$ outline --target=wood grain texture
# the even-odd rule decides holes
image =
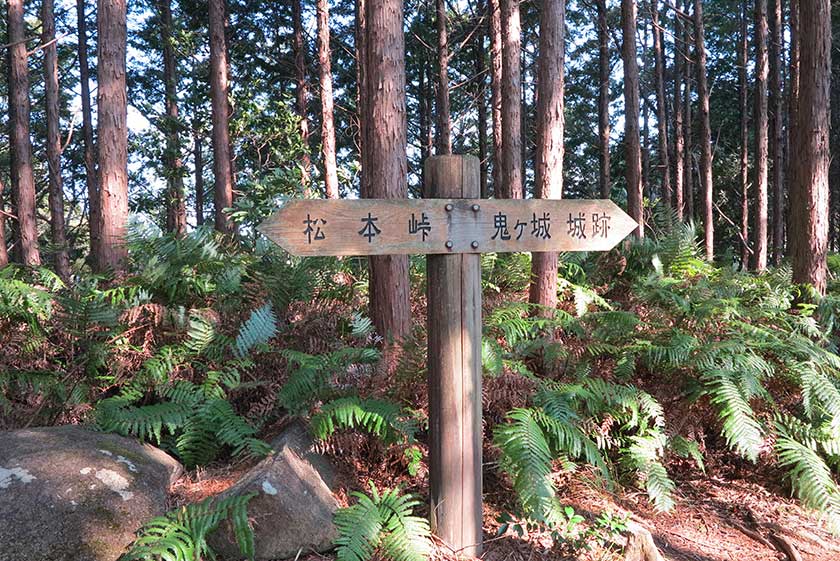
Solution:
[[[279,211],[260,226],[260,231],[292,254],[300,256],[477,253],[493,252],[608,251],[636,228],[637,224],[610,200],[485,200],[465,199],[404,200],[297,200],[286,203]],[[413,234],[410,225],[415,222],[417,226]],[[427,231],[420,227],[425,224],[430,227]]]
[[[431,521],[433,532],[459,555],[476,558],[481,553],[482,531],[482,448],[481,367],[481,271],[479,254],[430,255],[427,260],[429,413]],[[477,197],[480,193],[480,166],[477,158],[462,156],[441,156],[427,160],[425,173],[430,196],[461,197]]]

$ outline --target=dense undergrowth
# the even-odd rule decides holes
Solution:
[[[0,273],[0,429],[79,422],[157,443],[190,467],[259,458],[271,451],[267,441],[287,419],[303,417],[327,451],[364,457],[372,464],[388,466],[376,483],[392,488],[367,487],[371,473],[359,473],[354,504],[338,516],[340,558],[365,559],[378,549],[412,560],[428,546],[427,529],[412,513],[421,503],[392,489],[420,492],[425,488],[425,328],[420,307],[414,335],[397,351],[383,347],[365,314],[366,264],[360,259],[293,258],[263,244],[248,252],[225,246],[208,230],[197,230],[180,240],[137,226],[128,241],[132,262],[129,274],[118,279],[86,275],[66,284],[45,269],[4,268]],[[671,510],[676,502],[672,463],[683,457],[701,472],[711,449],[752,464],[776,464],[790,489],[835,531],[840,530],[840,357],[837,353],[840,299],[832,294],[821,298],[791,283],[786,267],[757,276],[701,261],[690,227],[605,254],[564,256],[559,272],[562,303],[558,310],[537,310],[523,302],[530,266],[528,255],[485,255],[482,259],[485,302],[485,411],[492,464],[516,493],[501,528],[545,528],[562,541],[571,516],[558,498],[555,474],[589,464],[604,487],[639,486],[658,510]],[[155,547],[155,535],[205,552],[204,535],[228,515],[242,518],[242,503],[221,512],[210,504],[157,519],[147,527],[136,547]],[[412,290],[420,303],[425,282],[422,259],[412,261]],[[193,526],[200,535],[183,538]]]

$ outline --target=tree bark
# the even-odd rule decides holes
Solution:
[[[755,118],[755,194],[754,253],[753,269],[757,271],[766,270],[768,251],[767,223],[768,215],[768,116],[767,83],[768,79],[767,24],[767,0],[756,0],[755,9],[755,42],[756,54],[755,71],[756,75],[754,112]]]
[[[437,155],[444,155],[451,154],[452,150],[450,108],[450,99],[448,73],[449,55],[449,50],[447,30],[446,0],[436,0],[436,18],[438,45],[438,70],[436,116],[436,151]]]
[[[562,199],[563,187],[564,131],[565,126],[564,113],[565,9],[565,0],[543,0],[540,12],[540,30],[538,68],[536,163],[535,197],[543,199]],[[535,252],[532,256],[531,281],[529,299],[531,303],[554,309],[557,305],[558,254]]]
[[[641,76],[639,82],[640,91],[642,119],[642,186],[643,198],[646,194],[651,201],[653,199],[650,181],[650,119],[648,87],[649,85],[648,80],[641,80]],[[641,51],[642,65],[642,71],[646,77],[650,75],[650,68],[648,54],[648,37],[649,33],[648,23],[644,18],[642,24],[643,30]]]
[[[480,166],[480,197],[485,199],[489,197],[488,189],[487,110],[485,103],[486,93],[486,70],[484,44],[485,32],[476,33],[474,48],[474,61],[476,77],[475,88],[475,97],[477,101],[478,135],[478,143]],[[482,2],[478,3],[477,13],[479,17],[486,11]]]
[[[502,98],[502,49],[501,14],[499,0],[488,0],[488,12],[490,21],[489,32],[491,48],[491,97],[492,119],[493,155],[492,177],[494,197],[502,198],[504,191],[503,165]]]
[[[433,143],[431,141],[431,108],[432,104],[428,85],[431,79],[428,59],[425,54],[421,56],[418,92],[419,132],[420,157],[423,164],[421,170],[421,184],[423,196],[426,197],[426,167],[425,162],[431,156]]]
[[[6,230],[5,225],[6,221],[5,206],[5,186],[0,178],[0,269],[8,265],[9,261],[9,257],[7,247]]]
[[[339,190],[336,159],[336,143],[335,136],[333,90],[332,85],[329,16],[329,6],[327,0],[317,0],[318,42],[319,71],[321,94],[320,92],[322,111],[322,150],[325,172],[325,194],[328,199],[339,199]]]
[[[784,168],[783,103],[781,79],[782,55],[782,0],[772,0],[773,11],[770,21],[770,62],[769,66],[770,110],[771,123],[770,130],[770,154],[773,164],[771,180],[773,196],[773,265],[780,266],[784,253]]]
[[[740,135],[740,147],[739,170],[741,202],[741,270],[748,270],[750,253],[749,238],[749,187],[748,144],[749,140],[748,127],[748,96],[747,73],[748,46],[747,27],[747,0],[743,0],[741,5],[738,65],[739,87]]]
[[[8,83],[9,91],[9,129],[12,194],[18,223],[19,240],[17,254],[20,261],[26,266],[37,266],[41,264],[36,217],[36,192],[32,162],[32,150],[30,136],[30,109],[26,35],[23,0],[8,0],[7,24],[9,67]]]
[[[183,177],[184,170],[181,154],[179,111],[177,98],[178,80],[178,72],[173,43],[171,0],[159,0],[159,10],[161,21],[161,37],[163,54],[165,101],[165,121],[166,147],[164,157],[164,166],[168,189],[166,230],[180,237],[186,233],[186,206]]]
[[[525,195],[522,175],[522,151],[521,72],[521,30],[519,0],[501,0],[502,56],[502,161],[501,189],[496,194],[502,198],[521,199]]]
[[[368,184],[369,166],[367,159],[368,155],[368,129],[370,128],[367,69],[367,43],[366,0],[358,0],[355,4],[355,41],[357,80],[358,85],[357,96],[357,107],[359,123],[359,154],[361,171],[359,185],[361,197],[367,197],[369,192]]]
[[[656,82],[657,107],[658,141],[661,194],[666,211],[666,219],[670,226],[672,203],[672,189],[671,184],[667,117],[665,91],[665,67],[662,43],[662,32],[659,22],[659,0],[651,0],[651,9],[653,32]]]
[[[90,251],[92,256],[98,255],[100,242],[99,221],[99,190],[95,162],[90,87],[89,82],[89,72],[87,34],[87,24],[85,12],[85,0],[77,0],[77,30],[78,40],[77,51],[80,81],[82,112],[82,129],[84,145],[85,179],[88,197],[88,210],[90,237]]]
[[[693,63],[692,59],[687,59],[683,67],[684,86],[684,144],[685,148],[684,165],[684,196],[686,207],[686,216],[688,220],[694,222],[696,218],[694,200],[694,174],[693,135],[694,125],[692,111],[691,89],[692,83],[692,69]],[[687,56],[691,42],[690,30],[688,25],[683,25],[684,43]],[[684,0],[683,5],[685,13],[689,11],[692,0]]]
[[[635,0],[622,0],[621,7],[623,44],[622,51],[624,70],[625,126],[625,151],[626,169],[625,174],[627,187],[628,213],[640,226],[633,233],[638,238],[644,237],[644,230],[642,170],[639,123],[639,77],[636,48],[636,16],[637,8]]]
[[[58,64],[57,47],[55,41],[55,27],[54,0],[42,0],[42,34],[41,41],[44,46],[44,70],[47,131],[46,147],[48,167],[50,221],[52,241],[54,248],[54,264],[57,274],[66,281],[70,276],[70,268],[64,210],[64,197],[61,170],[61,155],[62,151],[60,129],[59,100],[60,88],[58,72]]]
[[[706,60],[702,0],[694,0],[695,48],[697,61],[696,66],[700,129],[699,133],[700,153],[700,168],[699,173],[704,203],[703,223],[704,227],[704,243],[706,259],[712,261],[714,257],[714,220],[713,197],[712,156],[709,97],[706,72]]]
[[[674,116],[674,180],[673,187],[675,208],[677,221],[681,223],[684,221],[684,157],[685,143],[683,127],[683,108],[682,99],[683,77],[687,47],[683,42],[683,36],[681,16],[675,12],[674,17],[674,96],[673,100]]]
[[[193,132],[194,181],[195,191],[195,202],[196,222],[197,226],[201,226],[205,223],[204,210],[204,197],[205,193],[204,178],[204,164],[202,146],[202,140],[200,132],[196,126]]]
[[[381,0],[366,3],[366,69],[369,105],[369,135],[365,143],[369,156],[366,160],[369,170],[368,178],[369,198],[407,198],[405,55],[403,27],[403,5],[401,0]],[[410,332],[410,317],[408,260],[407,256],[378,256],[370,258],[371,279],[369,291],[373,323],[382,337],[392,340],[401,340]]]
[[[799,5],[799,42],[801,61],[796,121],[793,131],[793,190],[791,200],[791,230],[793,273],[794,282],[812,284],[821,295],[825,293],[827,280],[828,198],[829,149],[828,142],[829,133],[831,50],[831,4],[829,0],[812,0]]]
[[[97,261],[99,270],[122,271],[127,257],[127,249],[124,242],[128,217],[127,131],[126,60],[126,0],[98,0],[98,71],[97,75],[98,89],[97,97],[98,117],[98,146],[99,174],[101,247]]]
[[[800,50],[799,35],[799,0],[790,0],[790,37],[789,60],[789,77],[787,85],[787,99],[788,109],[787,152],[789,156],[794,149],[793,142],[793,131],[796,121],[796,113],[799,95]],[[788,157],[789,170],[787,174],[788,182],[788,192],[793,194],[792,179],[793,164]]]
[[[609,118],[610,76],[609,31],[607,21],[607,11],[606,0],[596,0],[598,25],[599,56],[598,60],[599,68],[599,96],[598,105],[599,127],[599,186],[600,198],[609,199],[611,194],[610,145],[610,122]]]
[[[304,151],[300,158],[302,187],[305,195],[309,195],[311,176],[311,162],[309,152],[309,131],[307,111],[307,104],[309,95],[306,68],[305,44],[303,36],[303,29],[301,0],[292,0],[293,45],[296,79],[297,83],[296,92],[296,108],[299,119],[299,129]]]
[[[223,210],[233,206],[233,177],[229,128],[227,51],[225,43],[225,0],[209,0],[210,68],[211,109],[214,182],[214,214],[215,230],[229,236],[235,235],[235,226]]]

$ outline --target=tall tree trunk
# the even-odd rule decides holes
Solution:
[[[166,148],[164,158],[164,167],[168,185],[166,230],[178,236],[183,236],[186,232],[186,206],[183,177],[183,165],[181,155],[180,126],[177,94],[178,84],[178,74],[173,42],[171,0],[159,0],[159,9],[161,20],[161,36],[163,55],[166,118],[165,122]]]
[[[694,125],[692,114],[692,102],[691,95],[692,89],[693,59],[687,59],[683,67],[684,87],[684,145],[685,149],[684,164],[684,195],[687,219],[694,222],[696,218],[694,200],[694,174],[693,135]],[[690,51],[691,37],[688,25],[683,25],[684,43],[687,56]],[[688,12],[692,0],[683,0],[684,11]]]
[[[485,102],[486,80],[486,72],[484,44],[485,32],[476,33],[474,48],[474,61],[476,77],[475,88],[475,97],[477,101],[478,125],[478,142],[480,165],[480,198],[488,198],[488,194],[487,129],[487,111]],[[485,11],[484,4],[480,1],[476,12],[479,18]]]
[[[204,164],[202,146],[202,138],[198,126],[193,129],[193,147],[194,169],[195,204],[196,222],[197,226],[201,226],[205,223],[204,210],[204,197],[205,193],[204,178]]]
[[[63,279],[69,279],[70,269],[64,210],[64,197],[61,170],[61,140],[60,129],[58,60],[55,39],[54,0],[42,0],[42,42],[44,46],[44,69],[47,134],[46,152],[49,171],[49,200],[51,233],[54,250],[54,264],[57,274]]]
[[[641,106],[642,116],[642,179],[643,197],[645,194],[651,199],[653,199],[650,181],[650,119],[648,87],[648,80],[639,80],[640,89]],[[641,50],[644,75],[648,76],[650,67],[648,55],[648,22],[643,19],[643,33],[642,38],[643,42]]]
[[[361,171],[360,176],[360,197],[367,197],[369,192],[368,184],[369,166],[367,159],[368,155],[368,129],[370,128],[368,91],[367,48],[366,0],[357,0],[355,4],[355,40],[357,83],[357,107],[359,123],[359,155]]]
[[[491,48],[491,97],[492,119],[493,157],[492,175],[493,185],[493,193],[496,198],[502,198],[504,194],[503,158],[502,107],[502,62],[503,54],[501,26],[501,13],[499,0],[488,0],[488,11],[490,22],[489,33]]]
[[[368,180],[371,198],[407,198],[405,55],[402,0],[379,0],[366,3],[366,61],[370,110],[368,124],[370,133],[365,143],[370,156],[367,160],[369,168]],[[373,322],[380,334],[387,339],[400,340],[410,332],[410,320],[408,258],[404,256],[376,256],[370,258],[371,279],[369,292]]]
[[[599,53],[598,61],[599,65],[599,96],[598,105],[599,127],[599,186],[600,198],[609,199],[611,192],[610,149],[610,122],[609,118],[610,76],[609,31],[607,21],[607,13],[606,0],[596,0],[597,6]]]
[[[8,265],[9,261],[9,257],[7,249],[6,229],[5,196],[5,186],[0,178],[0,269]]]
[[[674,96],[673,100],[674,118],[674,179],[673,190],[675,197],[674,203],[678,222],[684,222],[684,157],[685,143],[683,127],[683,108],[682,99],[683,77],[683,69],[686,63],[687,47],[683,42],[683,37],[681,16],[675,10],[674,19]]]
[[[436,0],[436,19],[438,39],[438,70],[436,116],[436,154],[441,155],[451,154],[452,150],[450,108],[450,99],[448,73],[449,55],[449,50],[447,30],[447,19],[446,0]]]
[[[793,282],[812,284],[821,295],[825,293],[827,280],[828,196],[829,148],[828,144],[829,130],[831,58],[831,4],[829,0],[811,0],[799,4],[799,34],[801,63],[796,120],[793,130],[793,190],[791,200],[791,232],[793,272]]]
[[[88,208],[90,239],[90,251],[92,256],[96,256],[99,252],[98,247],[100,243],[99,212],[99,190],[95,162],[94,149],[92,115],[89,79],[88,47],[87,42],[87,24],[85,12],[85,0],[77,0],[77,31],[78,39],[77,52],[79,67],[82,111],[82,129],[84,145],[85,179],[88,197]]]
[[[748,157],[748,96],[747,73],[748,46],[747,27],[747,0],[742,0],[740,19],[740,28],[738,58],[739,93],[740,129],[740,156],[739,161],[741,205],[741,269],[746,270],[749,266],[750,256],[749,233],[749,180]]]
[[[699,173],[704,203],[703,223],[704,227],[704,243],[706,259],[712,261],[714,257],[714,218],[713,197],[712,154],[710,120],[709,94],[707,85],[703,14],[702,7],[702,0],[694,0],[695,45],[697,64],[696,62],[700,129],[699,133],[700,153],[700,168]]]
[[[767,23],[767,0],[756,0],[755,9],[755,41],[756,54],[755,71],[756,75],[755,90],[755,106],[754,110],[755,120],[755,178],[754,183],[756,190],[754,236],[754,269],[759,272],[767,268],[768,242],[768,115],[767,82],[768,78]]]
[[[502,137],[502,185],[496,196],[503,198],[521,199],[524,195],[524,187],[522,173],[522,152],[521,73],[521,32],[519,0],[501,0],[502,52]]]
[[[11,176],[12,192],[18,224],[19,240],[17,255],[22,263],[28,266],[37,266],[41,264],[36,217],[36,193],[32,161],[32,150],[30,138],[30,109],[26,35],[23,0],[8,0],[7,39],[9,54],[9,73],[8,77],[9,97],[9,127]]]
[[[782,56],[782,27],[783,23],[782,14],[782,0],[772,0],[773,11],[770,21],[770,62],[769,66],[770,74],[770,106],[771,116],[770,139],[770,156],[773,162],[772,175],[773,207],[773,263],[777,266],[781,265],[784,252],[784,169],[783,102],[781,78]]]
[[[320,81],[322,114],[322,150],[325,172],[325,194],[328,199],[338,199],[339,193],[336,158],[336,150],[331,63],[329,17],[329,6],[327,0],[317,0],[318,42],[319,72]]]
[[[432,103],[428,94],[428,82],[431,80],[430,75],[428,59],[424,54],[421,55],[420,70],[418,84],[419,139],[421,162],[425,162],[431,155],[431,144],[429,140],[431,136],[431,129],[430,116]],[[422,192],[425,196],[426,192],[425,171],[425,164],[420,167]]]
[[[235,225],[223,210],[233,206],[233,174],[229,127],[227,51],[225,41],[225,0],[209,0],[210,69],[211,109],[214,182],[214,221],[216,230],[229,236],[235,235]]]
[[[626,169],[625,174],[627,186],[628,214],[640,225],[633,234],[639,238],[644,237],[644,230],[642,170],[639,123],[639,77],[636,48],[636,15],[637,9],[635,0],[622,0],[621,7],[623,44],[622,51],[624,70],[625,126],[625,151]]]
[[[796,122],[796,114],[799,96],[800,51],[799,30],[799,10],[800,0],[790,0],[790,30],[789,75],[787,86],[788,120],[787,141],[787,154],[790,155],[794,149],[793,142],[793,132]],[[788,193],[793,193],[792,179],[793,165],[789,157],[786,162],[790,169],[787,174],[788,182]],[[792,222],[788,215],[788,226]]]
[[[656,83],[658,135],[659,165],[661,175],[660,182],[660,191],[666,211],[666,218],[670,225],[672,204],[672,189],[671,184],[667,117],[665,91],[665,66],[662,43],[662,31],[659,25],[659,0],[651,0],[651,10],[653,31]]]
[[[309,129],[307,112],[308,90],[308,85],[306,67],[306,48],[303,36],[303,29],[301,0],[292,0],[293,46],[297,86],[296,91],[296,108],[299,119],[299,127],[301,139],[304,149],[300,162],[301,168],[301,177],[303,190],[306,195],[310,194],[311,164],[309,150]]]
[[[535,169],[536,176],[535,197],[543,199],[562,199],[563,184],[564,124],[565,0],[543,0],[540,12],[540,28],[538,70],[536,162]],[[558,258],[557,253],[543,253],[535,252],[532,257],[531,281],[529,299],[531,303],[552,308],[557,306]]]
[[[127,250],[124,242],[128,217],[127,130],[126,55],[126,0],[98,0],[98,71],[97,75],[98,89],[97,99],[98,115],[98,144],[100,208],[100,218],[101,245],[97,261],[99,269],[121,271],[127,258]]]

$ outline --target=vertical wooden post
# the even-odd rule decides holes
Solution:
[[[431,523],[433,532],[459,555],[476,557],[481,553],[482,531],[482,459],[481,356],[481,275],[479,254],[448,254],[427,256],[428,345]],[[427,198],[480,198],[480,162],[476,157],[447,155],[429,158],[425,163]]]

